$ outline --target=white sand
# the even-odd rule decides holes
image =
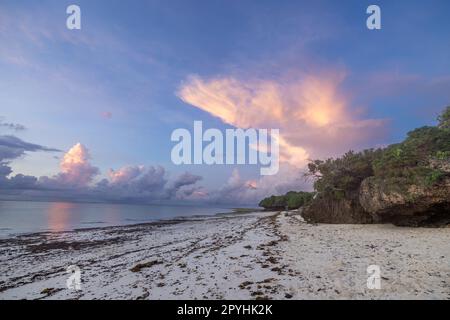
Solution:
[[[450,299],[450,229],[400,228],[389,225],[314,225],[303,223],[299,217],[273,213],[256,213],[200,219],[172,224],[158,224],[95,229],[55,234],[37,234],[0,241],[0,299],[251,299],[259,298],[282,299],[287,298],[298,299],[384,299],[388,298],[439,299]],[[81,267],[82,290],[77,291],[66,289],[66,269],[70,264]],[[374,263],[381,267],[381,290],[368,290],[366,284],[367,276],[366,267]],[[130,270],[138,263],[158,262],[134,273]]]

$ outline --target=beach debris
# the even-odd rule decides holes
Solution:
[[[273,263],[271,264],[276,264],[278,262],[276,258],[272,256],[267,259],[265,260],[268,262]]]
[[[155,260],[148,262],[144,263],[140,263],[135,266],[129,270],[133,272],[138,272],[145,268],[149,268],[153,266],[158,264],[162,264],[162,262],[157,260]]]
[[[44,295],[46,295],[46,297],[50,296],[64,289],[58,288],[46,288],[44,289],[40,292],[40,293]]]
[[[249,286],[253,284],[254,283],[250,281],[246,281],[242,283],[239,285],[239,288],[244,289]]]
[[[148,298],[150,294],[148,291],[145,291],[142,295],[137,297],[136,300],[144,300]]]

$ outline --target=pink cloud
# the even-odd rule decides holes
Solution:
[[[107,119],[111,119],[113,115],[112,112],[108,111],[105,111],[101,113],[102,118]]]
[[[91,165],[89,161],[90,159],[90,155],[88,149],[84,145],[77,143],[64,155],[61,161],[60,165],[61,171],[55,178],[58,182],[67,185],[79,187],[85,187],[89,185],[93,180],[95,176],[99,174],[99,169]]]
[[[221,119],[225,123],[240,128],[269,128],[280,129],[280,160],[297,167],[303,167],[310,158],[336,155],[346,151],[350,148],[358,148],[382,135],[387,122],[383,119],[360,119],[358,111],[351,108],[348,95],[342,91],[340,86],[346,75],[341,72],[331,72],[327,74],[311,75],[304,75],[293,80],[271,80],[265,79],[241,80],[231,77],[221,77],[209,79],[203,79],[198,76],[192,76],[182,85],[177,94],[185,102],[210,114]]]
[[[132,180],[136,178],[146,171],[144,166],[127,166],[116,170],[110,169],[108,173],[108,176],[111,183],[116,184],[120,184],[127,183]]]
[[[299,190],[312,191],[311,183],[305,179],[302,171],[295,167],[288,164],[284,164],[277,175],[269,176],[262,176],[261,178],[248,180],[242,178],[239,173],[238,169],[234,169],[227,182],[220,189],[208,192],[208,200],[212,202],[221,203],[248,204],[256,204],[265,197],[272,195],[280,195],[292,190]]]

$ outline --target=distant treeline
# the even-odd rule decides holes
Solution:
[[[299,191],[301,192],[290,191],[284,195],[278,196],[273,196],[263,199],[258,205],[266,209],[274,210],[281,209],[281,210],[288,209],[290,210],[297,209],[309,203],[313,199],[314,193],[310,192],[305,192]]]

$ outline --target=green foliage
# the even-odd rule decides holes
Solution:
[[[380,157],[375,159],[373,163],[374,175],[378,177],[388,178],[395,177],[401,177],[405,178],[412,183],[418,183],[431,174],[432,169],[429,168],[429,162],[431,158],[435,157],[442,160],[446,159],[450,152],[450,130],[442,129],[438,127],[422,127],[409,132],[406,140],[399,144],[389,146],[382,152]]]
[[[271,195],[273,196],[263,199],[259,204],[259,206],[265,208],[284,208],[286,204],[286,200],[285,200],[284,196],[277,196]]]
[[[315,182],[314,186],[317,191],[335,195],[336,198],[343,198],[346,194],[351,193],[357,190],[364,179],[373,175],[373,171],[372,162],[381,152],[380,148],[376,150],[370,149],[357,153],[350,151],[340,158],[335,159],[331,158],[324,161],[320,160],[315,160],[308,164],[309,174],[317,178]]]
[[[445,172],[444,172],[440,170],[433,170],[426,176],[425,180],[425,184],[428,186],[431,186],[438,182],[445,176]]]
[[[301,192],[303,191],[297,192],[291,191],[286,194],[281,196],[273,196],[263,199],[259,204],[259,206],[268,209],[285,209],[286,207],[291,210],[292,209],[296,209],[301,207],[307,204],[312,200],[314,193],[308,192]]]
[[[444,129],[450,129],[450,106],[447,106],[445,110],[443,112],[438,118],[439,124],[439,128]]]
[[[308,192],[296,192],[290,191],[292,192],[288,192],[285,196],[288,209],[296,209],[301,207],[307,204],[312,200],[314,193]]]
[[[309,175],[316,178],[314,186],[316,190],[336,199],[348,198],[357,192],[361,183],[365,178],[372,177],[394,183],[400,181],[404,184],[420,184],[426,186],[431,186],[438,182],[448,173],[434,168],[430,165],[430,159],[445,160],[450,159],[450,107],[447,107],[439,118],[439,125],[435,127],[427,126],[416,129],[408,133],[407,137],[403,142],[391,145],[384,149],[371,149],[356,153],[351,150],[338,159],[314,160],[308,164]]]
[[[445,160],[450,159],[450,151],[437,151],[435,157],[437,158],[435,159],[441,160]]]

